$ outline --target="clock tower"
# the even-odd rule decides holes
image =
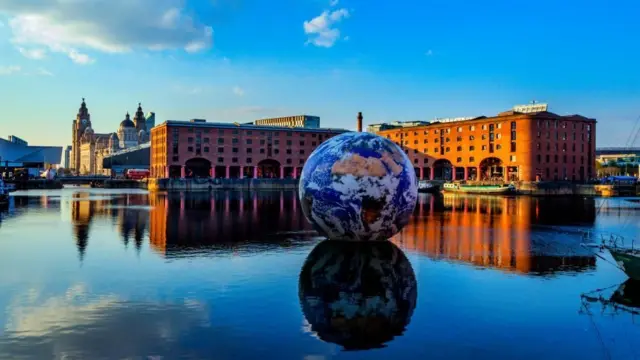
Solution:
[[[81,140],[85,130],[91,127],[90,114],[86,105],[84,97],[83,99],[75,120],[73,121],[72,138],[72,148],[71,159],[69,167],[77,172],[80,168],[80,148]]]

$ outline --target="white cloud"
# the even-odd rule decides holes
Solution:
[[[0,66],[0,76],[18,74],[16,73],[20,73],[22,69],[21,68],[20,66],[3,66],[5,67]]]
[[[46,54],[46,50],[42,48],[38,48],[28,49],[21,47],[17,48],[20,53],[27,58],[36,60],[40,60],[44,58]]]
[[[95,60],[85,54],[77,52],[77,51],[73,49],[68,52],[68,56],[73,62],[78,64],[85,65],[92,64]]]
[[[330,6],[333,6],[331,7],[336,6],[339,2],[339,0],[330,0]]]
[[[162,50],[182,49],[188,52],[202,51],[212,45],[213,29],[203,24],[199,24],[183,10],[184,0],[0,0],[0,14],[10,17],[8,23],[13,35],[11,41],[20,47],[33,46],[46,47],[49,51],[66,54],[71,60],[81,64],[90,63],[94,60],[85,53],[89,51],[113,53],[121,53],[133,51],[137,49]]]
[[[307,43],[311,43],[316,46],[323,47],[332,47],[336,41],[340,38],[340,31],[334,26],[338,23],[350,15],[347,9],[343,8],[332,12],[328,11],[324,11],[318,16],[309,21],[305,21],[303,25],[304,31],[309,37]]]
[[[238,96],[243,96],[244,94],[244,90],[238,86],[234,86],[232,90],[233,93]]]
[[[39,68],[36,70],[36,74],[38,75],[45,76],[54,76],[54,74],[47,70],[43,68]]]
[[[433,51],[430,49],[424,54],[427,56],[431,56],[433,55]]]

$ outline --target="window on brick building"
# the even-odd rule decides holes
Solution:
[[[485,124],[482,125],[482,130],[486,130],[487,129],[487,125]]]
[[[541,163],[541,155],[539,154],[537,154],[537,162],[538,164]]]
[[[416,149],[414,149],[414,154],[417,154],[418,152],[418,150]]]
[[[293,163],[292,162],[292,159],[288,158],[290,159],[286,159],[286,163],[289,164]]]
[[[562,151],[565,152],[566,152],[567,148],[567,144],[565,142],[562,147]]]
[[[423,150],[424,153],[427,153],[428,151],[427,147],[426,149],[425,147]]]
[[[291,154],[292,152],[292,150],[290,149],[286,149],[286,154]]]
[[[482,145],[481,149],[482,151],[486,151],[487,147],[486,145]]]
[[[217,150],[219,153],[224,153],[224,148],[222,147],[218,147]]]
[[[438,152],[438,148],[436,147],[434,147],[434,152],[437,153]]]
[[[475,138],[472,134],[470,137],[469,135],[469,140],[473,141],[474,139],[475,141]]]
[[[418,144],[418,140],[414,140],[414,145],[417,145]]]
[[[248,130],[246,131],[246,135],[252,135],[252,131]]]
[[[481,137],[482,140],[486,140],[487,137],[486,134],[482,134]]]
[[[584,164],[584,156],[581,156],[581,164]]]
[[[496,147],[497,150],[500,150],[501,149],[501,145],[499,144],[497,144]]]
[[[584,152],[584,144],[581,144],[581,151]]]
[[[563,155],[563,163],[565,163],[566,165],[567,161],[567,155],[565,155],[567,154]]]
[[[237,163],[238,162],[238,158],[234,157],[233,156],[232,161],[233,163]]]
[[[422,133],[424,133],[424,135],[428,135],[428,130],[426,130]]]
[[[278,137],[279,135],[279,131],[278,133],[277,131],[273,133],[273,136]]]
[[[304,159],[299,159],[299,164],[302,164],[300,165],[304,164]]]
[[[446,147],[445,151],[448,152],[450,151],[450,148],[448,147]]]
[[[188,148],[188,152],[193,152],[194,151],[192,146],[189,146]]]
[[[513,142],[513,140],[510,144],[510,152],[515,152],[516,150],[516,142]]]
[[[436,137],[434,140],[435,143],[438,143],[439,141],[438,137],[437,139]]]
[[[512,162],[516,162],[516,155],[511,155],[510,157],[510,161]]]
[[[224,162],[224,158],[222,157],[218,157],[217,160],[218,163],[222,163]]]
[[[209,147],[204,146],[206,147],[204,147],[204,152],[207,153],[209,153]]]
[[[248,163],[252,163],[252,158],[247,158],[246,161]]]
[[[545,157],[547,163],[551,162],[550,161],[550,155],[547,154]]]
[[[260,145],[264,145],[265,144],[265,140],[260,140]]]
[[[539,143],[536,144],[536,149],[539,150],[541,149],[541,144]]]
[[[248,153],[252,153],[252,148],[247,148],[246,151]]]
[[[459,163],[462,162],[462,158],[461,157],[457,157],[456,161]]]
[[[239,149],[235,147],[233,148],[232,149],[233,154],[234,153],[238,153],[239,151]]]
[[[204,138],[204,143],[207,143],[207,145],[210,141],[210,139],[208,138]]]
[[[237,138],[232,138],[232,144],[237,144],[239,142]]]
[[[311,144],[312,146],[316,146],[316,142],[312,142]]]
[[[469,162],[473,163],[474,161],[475,163],[475,158],[473,157],[469,157]]]
[[[576,157],[574,154],[572,157],[572,163],[575,164],[576,162]]]
[[[457,151],[462,151],[462,146],[458,146],[457,149]]]
[[[302,149],[299,151],[301,155],[304,155],[305,154],[305,150]]]
[[[304,146],[305,144],[305,142],[304,141],[300,141],[300,146]]]
[[[458,127],[457,130],[457,132],[462,132],[462,127]]]
[[[424,164],[428,164],[428,159],[426,158],[424,158],[423,161]]]
[[[299,133],[300,135],[300,137],[304,138],[305,136],[305,134],[303,133]]]
[[[559,151],[559,144],[557,143],[554,144],[555,151]]]
[[[274,154],[279,154],[279,149],[275,149],[273,150]]]
[[[417,164],[418,164],[418,159],[414,159],[414,163]]]
[[[194,139],[193,137],[189,137],[188,139],[188,143],[193,143]]]
[[[567,139],[567,134],[568,133],[564,132],[562,138],[563,141],[566,141]]]
[[[475,150],[475,146],[469,146],[469,151],[474,151]]]
[[[457,143],[458,142],[462,141],[462,137],[460,136],[459,135],[456,139]]]
[[[558,155],[556,155],[558,154],[554,155],[554,162],[557,163],[558,163]]]

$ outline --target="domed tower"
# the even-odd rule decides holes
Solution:
[[[138,106],[136,113],[135,113],[133,121],[135,125],[136,131],[138,133],[143,130],[145,131],[147,130],[146,125],[146,120],[144,114],[144,113],[141,107],[141,103],[139,103]]]
[[[111,153],[117,152],[119,149],[119,141],[118,137],[116,133],[112,133],[110,136],[109,141],[109,146],[108,144]]]
[[[84,98],[82,98],[82,102],[75,119],[73,122],[72,137],[72,151],[71,156],[70,163],[69,167],[77,171],[79,170],[80,166],[80,146],[84,133],[86,129],[91,127],[90,114],[88,109]]]
[[[128,111],[125,118],[121,123],[117,135],[120,142],[120,149],[125,149],[139,145],[138,144],[137,133],[135,125],[131,120]]]

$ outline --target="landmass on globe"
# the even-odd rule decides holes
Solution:
[[[403,150],[388,139],[369,133],[350,132],[339,135],[326,141],[313,152],[305,164],[300,179],[299,194],[304,214],[320,233],[330,239],[339,240],[370,241],[387,240],[401,230],[408,222],[417,201],[417,181],[413,166]]]

